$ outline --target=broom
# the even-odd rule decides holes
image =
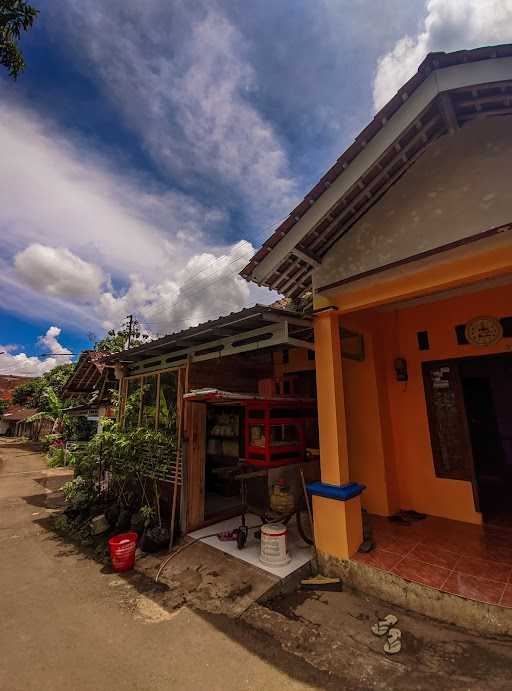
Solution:
[[[303,491],[305,500],[313,543],[314,554],[313,563],[317,575],[301,580],[301,586],[302,590],[310,590],[317,591],[317,590],[338,592],[342,591],[342,583],[341,579],[333,577],[328,577],[318,573],[318,555],[316,547],[313,523],[313,518],[303,472],[302,468],[300,468],[300,473]]]

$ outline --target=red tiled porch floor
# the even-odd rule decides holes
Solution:
[[[429,517],[422,521],[413,522],[409,526],[393,523],[382,517],[369,516],[375,548],[371,553],[354,555],[354,560],[443,592],[486,603],[512,608],[512,529],[480,526],[439,518]]]

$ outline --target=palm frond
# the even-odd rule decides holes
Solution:
[[[45,419],[48,419],[52,421],[55,421],[55,416],[54,416],[50,413],[43,411],[41,411],[31,416],[26,419],[26,422],[33,422]]]

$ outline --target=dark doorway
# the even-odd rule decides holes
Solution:
[[[204,511],[204,517],[206,521],[225,518],[239,513],[241,509],[240,487],[239,482],[236,478],[239,459],[243,456],[244,442],[244,408],[239,405],[207,405],[206,439]]]
[[[473,453],[474,475],[480,510],[486,523],[512,526],[512,355],[505,355],[465,358],[458,361],[460,378],[463,392],[469,435]]]

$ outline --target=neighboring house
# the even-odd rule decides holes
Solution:
[[[167,432],[183,451],[184,483],[181,499],[181,530],[186,531],[241,512],[239,467],[253,453],[253,461],[269,469],[269,483],[275,473],[287,472],[280,468],[295,466],[295,476],[299,483],[296,464],[305,460],[307,447],[317,447],[312,316],[272,306],[255,306],[198,325],[108,357],[104,363],[115,370],[120,380],[120,419],[126,429],[142,426]],[[313,459],[306,464],[312,473],[317,464]]]
[[[27,377],[15,375],[0,375],[0,400],[10,400],[12,396],[12,392],[18,387],[31,381],[32,381],[32,377]]]
[[[82,352],[74,370],[63,389],[61,395],[64,400],[73,400],[73,405],[66,410],[67,415],[84,417],[91,421],[97,421],[97,429],[101,428],[101,418],[110,417],[114,414],[112,404],[112,390],[117,390],[118,384],[112,369],[105,367],[105,360],[108,354],[101,352],[88,350]]]
[[[26,421],[31,417],[37,413],[37,409],[24,408],[20,406],[11,406],[0,418],[0,435],[11,436],[24,436],[37,441],[47,434],[51,432],[52,425],[51,421],[46,420]]]
[[[322,484],[315,490],[314,515],[317,547],[325,562],[350,559],[363,541],[361,503],[370,513],[388,516],[404,508],[470,524],[490,523],[500,517],[512,524],[512,354],[512,44],[490,48],[428,55],[417,72],[375,117],[241,272],[245,278],[294,298],[313,291]],[[364,339],[364,360],[340,360],[342,337],[340,326],[361,333]]]

